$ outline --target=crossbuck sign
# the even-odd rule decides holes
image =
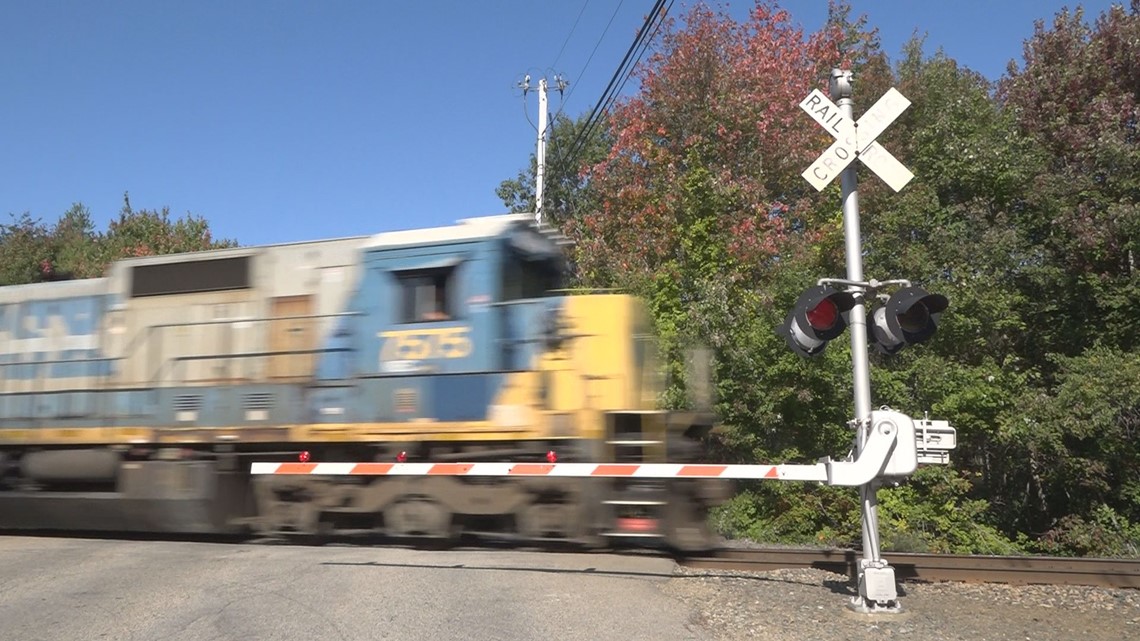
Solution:
[[[855,123],[843,115],[839,107],[818,89],[814,90],[800,103],[800,107],[836,138],[835,142],[801,175],[820,192],[857,157],[895,191],[899,191],[913,178],[913,174],[875,140],[911,103],[897,89],[891,88]]]

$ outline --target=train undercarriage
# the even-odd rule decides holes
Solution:
[[[250,466],[253,461],[295,461],[302,450],[314,461],[396,461],[402,452],[411,461],[544,461],[548,451],[558,451],[559,462],[590,461],[601,443],[578,440],[500,443],[308,444],[254,448],[231,444],[155,448],[119,447],[8,449],[0,453],[0,530],[68,530],[181,534],[225,534],[313,542],[360,535],[397,539],[456,541],[463,535],[502,537],[524,542],[561,542],[592,548],[634,545],[691,552],[715,548],[716,541],[706,522],[709,510],[729,496],[729,482],[705,479],[517,478],[444,476],[392,477],[251,476]]]

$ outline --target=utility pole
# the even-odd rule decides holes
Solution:
[[[548,82],[545,77],[540,79],[538,84],[539,104],[536,155],[535,194],[535,223],[541,223],[544,209],[545,170],[546,162],[546,149],[548,134]],[[555,75],[554,80],[560,95],[569,83],[559,75]],[[530,78],[529,73],[519,85],[523,90],[524,97],[529,90],[530,84]]]
[[[539,82],[539,119],[536,157],[535,216],[536,223],[542,223],[545,164],[547,125],[547,80],[543,77]]]

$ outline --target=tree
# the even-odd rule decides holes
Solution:
[[[108,262],[124,257],[166,254],[199,251],[236,246],[236,242],[228,239],[215,241],[210,231],[208,222],[203,218],[189,214],[172,222],[168,206],[158,210],[133,210],[126,193],[123,206],[117,219],[110,222],[107,232],[99,237],[103,259]]]
[[[555,226],[563,227],[582,213],[596,208],[596,197],[591,189],[588,168],[607,156],[612,143],[605,117],[589,128],[586,114],[574,120],[562,114],[557,114],[550,128],[550,137],[547,149],[547,161],[544,170],[544,197],[545,205],[544,220]],[[503,181],[495,191],[511,212],[535,212],[536,158],[532,153],[528,170],[519,172],[517,178]]]
[[[716,241],[731,247],[730,258],[762,267],[782,253],[786,240],[804,230],[805,187],[795,183],[819,134],[805,124],[796,104],[837,63],[840,34],[834,27],[808,37],[790,23],[790,15],[769,4],[758,4],[746,24],[738,25],[725,16],[699,4],[685,16],[683,30],[671,19],[665,20],[660,46],[637,71],[641,92],[615,106],[611,118],[614,141],[609,157],[592,168],[592,177],[602,198],[600,209],[589,213],[569,232],[584,244],[582,267],[600,281],[626,278],[618,274],[651,274],[663,263],[680,257],[683,244],[676,234],[678,223],[684,224],[684,186],[691,171],[705,170],[723,206],[717,214]]]
[[[997,86],[940,52],[925,56],[921,38],[909,42],[894,69],[879,50],[875,34],[836,3],[827,27],[806,36],[774,4],[761,2],[742,25],[700,4],[677,23],[669,22],[655,52],[637,71],[641,90],[612,110],[609,155],[589,168],[590,208],[562,219],[564,230],[575,240],[583,279],[590,285],[624,287],[646,298],[663,340],[674,382],[684,379],[680,347],[692,340],[713,346],[724,457],[741,462],[813,460],[850,444],[850,355],[844,340],[809,362],[792,355],[773,332],[797,295],[821,276],[843,276],[843,233],[837,184],[817,195],[798,174],[831,142],[798,108],[798,102],[836,66],[856,69],[856,102],[864,109],[893,84],[913,103],[880,139],[917,177],[898,195],[870,176],[860,182],[865,273],[869,279],[905,278],[951,298],[933,341],[888,358],[873,354],[873,404],[948,419],[960,435],[953,466],[923,470],[901,488],[881,490],[883,541],[896,548],[998,553],[1038,551],[1135,555],[1140,548],[1140,474],[1137,467],[1137,326],[1132,317],[1140,292],[1136,271],[1140,58],[1129,44],[1140,39],[1140,0],[1129,11],[1115,7],[1090,26],[1066,10],[1026,43],[1025,69],[1013,68]],[[769,539],[851,544],[858,538],[859,504],[846,489],[769,484],[750,487],[718,514],[724,530]],[[674,407],[686,401],[676,384],[663,400]]]
[[[996,94],[988,82],[940,53],[924,59],[920,40],[910,43],[898,68],[898,84],[914,105],[886,132],[884,144],[899,153],[918,178],[901,194],[887,194],[871,180],[863,185],[864,224],[867,271],[881,278],[907,277],[946,293],[953,302],[934,341],[926,348],[875,361],[875,402],[947,417],[960,433],[954,456],[959,493],[965,488],[973,520],[1014,539],[1027,538],[1029,549],[1109,554],[1136,553],[1140,481],[1128,461],[1135,461],[1132,374],[1136,331],[1131,318],[1136,282],[1130,262],[1136,222],[1136,56],[1121,43],[1137,39],[1136,19],[1117,7],[1088,28],[1078,14],[1060,13],[1051,31],[1041,25],[1026,46],[1026,70],[1011,69]],[[989,534],[965,538],[962,531],[945,536],[998,552]],[[904,508],[889,499],[885,511]]]
[[[191,214],[172,221],[167,207],[160,210],[132,210],[128,195],[124,194],[124,204],[117,219],[111,221],[106,232],[96,231],[90,212],[83,204],[76,203],[51,227],[27,213],[13,219],[12,224],[0,225],[0,285],[8,285],[77,278],[92,278],[102,276],[111,262],[125,257],[178,253],[236,246],[235,240],[213,240],[207,221]]]
[[[0,286],[36,282],[44,279],[50,267],[51,245],[50,232],[37,220],[26,213],[17,218],[14,215],[12,224],[0,225]]]
[[[832,5],[832,20],[817,33],[807,34],[792,24],[790,15],[770,2],[759,2],[742,25],[703,4],[693,8],[679,21],[665,20],[659,45],[636,72],[639,93],[616,104],[610,115],[613,144],[607,157],[589,170],[598,206],[568,223],[564,230],[575,240],[583,279],[593,286],[626,288],[647,298],[669,359],[674,386],[666,400],[673,406],[683,403],[683,347],[696,341],[714,348],[720,412],[728,429],[733,456],[748,459],[803,457],[846,441],[844,402],[812,403],[809,396],[842,398],[843,369],[836,356],[810,367],[796,361],[773,331],[800,287],[842,265],[842,227],[834,208],[799,175],[826,144],[819,129],[797,106],[813,87],[824,86],[834,65],[869,65],[878,59],[876,38],[859,22],[850,22],[845,5]]]
[[[1135,469],[1135,352],[1140,342],[1134,311],[1140,301],[1140,277],[1136,263],[1140,239],[1140,64],[1135,44],[1140,38],[1140,2],[1133,0],[1130,11],[1116,5],[1087,25],[1082,10],[1059,12],[1048,30],[1041,21],[1025,47],[1023,69],[1011,66],[997,96],[1015,121],[1018,135],[1036,146],[1044,162],[1034,164],[1017,222],[1034,248],[1018,278],[1026,330],[1016,349],[1037,379],[1002,430],[1009,463],[1006,471],[1012,528],[1046,533],[1042,540],[1046,549],[1109,554],[1140,547],[1140,480]],[[1024,500],[1014,499],[1013,489],[1020,490]]]
[[[1082,10],[1059,12],[1049,30],[1039,21],[1033,38],[1025,44],[1025,68],[1011,67],[1001,87],[1000,98],[1017,120],[1020,135],[1038,144],[1050,160],[1033,178],[1032,205],[1023,221],[1041,247],[1040,268],[1033,275],[1033,286],[1040,292],[1031,312],[1043,321],[1049,318],[1054,330],[1044,331],[1026,348],[1046,358],[1049,353],[1075,354],[1099,339],[1128,350],[1140,345],[1140,334],[1132,314],[1140,299],[1136,265],[1140,248],[1140,59],[1135,44],[1140,38],[1140,2],[1133,1],[1130,13],[1118,5],[1099,17],[1093,28],[1085,23]]]

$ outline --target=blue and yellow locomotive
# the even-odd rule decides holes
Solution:
[[[616,538],[661,539],[674,548],[697,549],[709,546],[706,511],[727,494],[723,481],[552,478],[372,477],[343,478],[250,476],[251,462],[294,460],[301,451],[318,461],[538,461],[553,449],[561,461],[689,461],[698,458],[712,417],[702,413],[660,411],[656,405],[661,386],[648,319],[640,301],[628,295],[563,293],[564,239],[524,214],[465,219],[452,226],[383,233],[374,236],[129,259],[114,263],[103,278],[0,288],[0,528],[68,529],[202,533],[251,531],[268,535],[375,532],[398,536],[452,537],[460,532],[508,533],[530,539],[555,538],[598,544]]]

